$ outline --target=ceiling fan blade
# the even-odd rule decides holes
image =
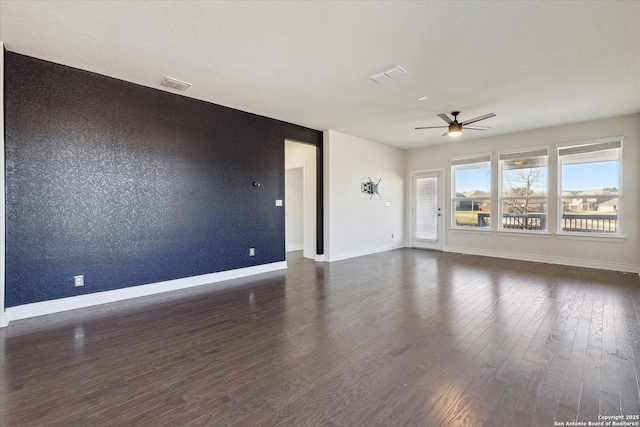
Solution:
[[[443,120],[449,124],[452,124],[453,122],[447,115],[442,113],[443,114],[438,114],[438,118],[439,117]]]
[[[496,116],[497,115],[493,113],[489,113],[482,116],[477,117],[473,119],[467,120],[460,123],[462,126],[473,123],[486,119]]]
[[[448,126],[431,126],[429,127],[417,127],[415,128],[416,130],[421,129],[426,129],[443,128],[448,128]]]
[[[448,132],[446,132],[441,136],[448,136]]]
[[[472,130],[485,131],[489,129],[487,128],[471,127],[463,127],[463,130]]]
[[[480,126],[463,126],[463,129],[481,130],[486,130],[490,129],[490,127]]]

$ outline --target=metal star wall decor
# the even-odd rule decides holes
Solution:
[[[361,183],[361,191],[366,194],[370,194],[371,195],[370,200],[374,195],[378,195],[382,201],[382,197],[380,194],[378,190],[379,183],[381,182],[381,177],[377,182],[373,182],[371,178],[369,177],[368,176],[368,181]]]

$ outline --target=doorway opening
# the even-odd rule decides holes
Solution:
[[[304,258],[316,259],[316,248],[317,176],[316,166],[317,162],[317,148],[312,145],[285,139],[285,235],[286,251],[301,251]]]

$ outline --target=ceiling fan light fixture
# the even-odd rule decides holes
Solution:
[[[455,137],[460,136],[462,133],[462,126],[458,123],[455,122],[450,124],[448,133],[447,134],[448,136]]]
[[[472,119],[459,122],[456,117],[461,113],[459,111],[452,112],[453,120],[450,117],[443,113],[436,115],[448,124],[448,126],[435,126],[417,127],[414,129],[424,129],[447,128],[447,132],[444,133],[443,136],[457,137],[461,135],[464,127],[464,129],[479,130],[486,130],[490,127],[478,126],[467,126],[470,124],[496,116],[496,114],[492,113],[486,114]]]

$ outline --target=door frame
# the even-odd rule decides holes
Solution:
[[[411,205],[410,232],[410,247],[442,251],[445,245],[444,242],[445,238],[444,227],[447,209],[446,209],[444,193],[445,171],[442,167],[435,169],[430,169],[414,171],[410,171],[411,183],[411,192],[410,201]],[[432,244],[425,242],[425,245],[416,246],[414,237],[416,217],[416,179],[423,176],[436,176],[438,181],[437,189],[438,193],[437,199],[438,207],[440,211],[437,228],[438,238],[437,242]]]
[[[289,163],[289,167],[287,167],[287,147],[289,142],[291,147],[314,147],[313,145],[302,141],[286,138],[283,143],[284,145],[284,174],[286,179],[286,171],[293,168],[302,168],[303,172],[303,242],[303,257],[320,261],[324,261],[323,248],[324,243],[320,238],[323,232],[322,225],[322,205],[318,205],[322,196],[322,191],[321,184],[318,180],[322,176],[319,172],[318,163],[321,158],[321,152],[317,146],[312,160],[310,151],[304,155],[303,161],[294,161]],[[307,186],[312,182],[315,177],[315,188],[307,190]],[[285,254],[286,252],[286,216],[285,218]],[[308,174],[312,174],[315,166],[315,176],[308,176]],[[285,193],[285,204],[287,203]]]

